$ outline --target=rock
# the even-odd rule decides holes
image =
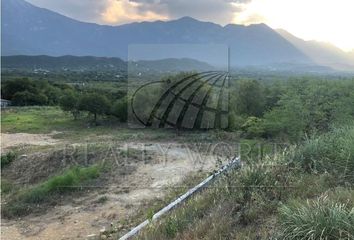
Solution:
[[[87,240],[98,240],[99,239],[97,235],[95,234],[89,234],[91,235],[87,235]]]
[[[105,235],[101,235],[100,239],[101,237],[101,240],[103,240],[107,239],[107,236]]]

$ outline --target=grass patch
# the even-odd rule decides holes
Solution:
[[[114,141],[125,141],[129,140],[150,141],[173,140],[182,143],[206,142],[221,141],[234,141],[239,139],[237,134],[220,131],[188,131],[178,132],[173,129],[133,129],[129,128],[124,124],[120,123],[116,118],[108,117],[101,118],[99,126],[89,126],[87,114],[82,114],[78,120],[74,120],[71,114],[64,112],[58,107],[31,106],[33,107],[12,107],[2,111],[1,117],[2,125],[2,132],[11,133],[33,133],[31,134],[58,132],[54,137],[75,142],[93,138],[105,141],[109,140]]]
[[[2,208],[4,216],[11,217],[25,215],[31,212],[31,206],[45,202],[54,196],[68,192],[76,191],[81,188],[81,184],[88,181],[99,177],[100,172],[100,168],[97,164],[89,167],[75,167],[66,171],[62,174],[57,176],[52,177],[46,181],[38,185],[28,189],[25,189],[16,194],[11,201]]]
[[[1,192],[2,194],[6,194],[10,193],[13,189],[13,186],[11,182],[7,180],[2,178],[1,181]]]
[[[263,188],[264,185],[271,184],[272,186],[276,185],[277,179],[277,171],[272,168],[267,170],[265,165],[259,165],[231,172],[227,175],[221,178],[208,187],[168,214],[165,218],[153,223],[136,238],[141,239],[234,239],[238,235],[235,227],[240,221],[242,226],[250,224],[259,220],[273,213],[278,207],[277,201],[272,201],[280,194],[272,188]],[[257,176],[262,172],[262,176]]]
[[[56,107],[14,107],[2,111],[1,118],[1,122],[2,132],[14,133],[18,132],[25,133],[49,133],[55,130],[58,131],[64,130],[73,129],[80,126],[80,121],[74,121],[70,115],[63,112],[60,108]]]
[[[42,202],[52,193],[63,193],[68,191],[72,191],[80,186],[80,184],[88,180],[96,178],[99,176],[99,169],[97,165],[84,168],[76,167],[68,170],[61,175],[53,177],[36,187],[27,192],[23,196],[23,198],[26,203],[38,203]]]
[[[354,239],[354,208],[350,207],[346,204],[336,202],[331,200],[326,196],[323,196],[315,200],[305,202],[307,203],[302,203],[298,201],[292,201],[291,203],[284,205],[280,208],[280,222],[282,231],[281,234],[284,239],[294,240],[297,239],[324,239],[328,240],[347,239]]]
[[[2,168],[8,165],[13,161],[15,160],[17,155],[15,154],[17,153],[11,152],[7,152],[6,154],[2,155],[1,156],[1,168]]]
[[[332,171],[326,169],[307,171],[303,164],[294,164],[293,150],[296,150],[295,159],[299,157],[299,153],[305,153],[306,142],[297,149],[291,147],[287,152],[274,154],[267,148],[260,149],[264,154],[260,159],[257,151],[250,151],[245,164],[240,170],[229,172],[204,191],[198,194],[181,206],[175,209],[164,218],[152,224],[139,235],[137,239],[268,239],[272,238],[281,239],[353,239],[354,213],[353,205],[354,199],[354,192],[343,182],[338,180],[336,174],[343,169],[341,163],[350,152],[352,132],[345,130],[337,130],[319,137],[320,141],[327,141],[325,149],[330,149],[334,151],[341,151],[338,156],[334,153],[328,156],[336,156],[339,162]],[[325,157],[330,150],[322,152],[321,146],[319,152],[315,151],[312,160],[316,160],[315,156],[329,167],[333,160]],[[325,198],[316,198],[326,193],[329,199]],[[253,142],[249,141],[246,143],[253,146]],[[334,145],[335,140],[341,142]],[[289,199],[299,199],[297,202]]]
[[[305,170],[314,173],[329,173],[336,177],[340,181],[354,183],[354,126],[349,127],[337,128],[326,134],[316,137],[314,137],[304,142],[297,150],[295,154],[295,161],[300,163]]]
[[[2,132],[11,133],[30,133],[34,134],[43,133],[50,133],[54,131],[60,132],[54,137],[68,139],[74,141],[78,141],[84,138],[92,139],[92,137],[103,136],[109,137],[112,141],[121,140],[150,140],[169,139],[176,136],[175,131],[169,130],[169,131],[153,129],[129,129],[124,127],[115,119],[105,119],[102,125],[93,127],[88,125],[88,119],[85,113],[79,120],[74,120],[70,114],[64,112],[58,107],[33,107],[13,107],[1,111],[1,122]]]
[[[185,204],[177,209],[176,209],[163,220],[158,222],[155,226],[151,226],[139,236],[139,239],[172,239],[192,225],[195,222],[199,219],[201,219],[207,215],[210,208],[215,202],[218,198],[215,189],[209,189],[208,194],[204,194],[201,196],[197,196],[191,199]]]

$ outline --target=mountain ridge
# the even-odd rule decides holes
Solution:
[[[219,65],[213,56],[203,59],[200,53],[193,53],[193,44],[207,45],[212,44],[222,44],[230,47],[232,66],[255,66],[287,63],[315,65],[319,63],[301,49],[282,35],[265,24],[255,24],[247,26],[234,24],[228,24],[223,26],[210,22],[203,22],[187,16],[179,19],[169,21],[139,22],[126,24],[118,26],[112,26],[81,22],[46,9],[37,7],[23,0],[3,0],[2,27],[2,55],[38,55],[61,56],[66,55],[108,57],[117,57],[124,60],[128,60],[128,46],[134,44],[181,44],[192,45],[184,52],[190,52],[190,55],[183,55],[176,49],[170,49],[163,54],[158,56],[148,55],[141,55],[141,60],[154,60],[170,58],[190,58],[206,62],[213,65]],[[332,67],[330,62],[323,61],[324,65]],[[19,15],[13,16],[14,11]]]
[[[344,70],[348,70],[353,69],[354,59],[354,55],[343,51],[335,46],[329,43],[315,41],[311,40],[312,41],[306,41],[299,38],[282,29],[277,29],[278,33],[290,42],[301,51],[306,53],[314,62],[320,65],[331,66],[337,69]],[[343,63],[352,63],[352,65],[348,64],[348,65]]]

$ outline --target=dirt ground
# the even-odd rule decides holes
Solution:
[[[40,215],[31,215],[14,220],[10,220],[2,219],[1,228],[2,239],[14,240],[17,239],[41,240],[48,239],[56,240],[71,239],[94,239],[100,232],[108,228],[111,224],[125,220],[136,213],[140,206],[150,200],[163,197],[168,186],[175,186],[187,176],[194,172],[206,171],[210,171],[216,167],[216,158],[211,155],[198,158],[198,153],[193,150],[169,143],[153,144],[144,145],[147,150],[155,153],[152,160],[147,163],[137,162],[132,172],[123,176],[118,175],[113,177],[101,188],[88,188],[86,192],[83,196],[76,197],[60,204]],[[47,135],[19,134],[2,134],[3,139],[2,146],[5,147],[18,146],[18,144],[55,144],[59,142]],[[139,149],[141,145],[140,143],[129,143],[129,147]],[[106,199],[104,203],[99,202],[103,195]],[[123,228],[122,231],[129,230]]]
[[[1,151],[7,151],[5,150],[11,147],[15,147],[27,145],[41,145],[39,146],[52,145],[58,143],[58,140],[55,139],[54,140],[52,136],[57,133],[45,134],[39,134],[17,133],[9,134],[7,133],[1,133]]]

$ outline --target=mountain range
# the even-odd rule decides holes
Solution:
[[[184,17],[177,20],[133,23],[116,26],[108,26],[81,22],[64,16],[49,10],[37,7],[23,0],[2,0],[2,6],[1,25],[2,29],[1,44],[2,56],[17,55],[38,55],[61,56],[65,55],[107,57],[117,57],[127,61],[129,55],[128,48],[137,44],[143,45],[158,44],[162,46],[166,44],[182,44],[186,51],[182,51],[178,48],[171,47],[156,54],[151,54],[151,51],[142,52],[137,60],[156,60],[166,58],[193,58],[216,66],[221,61],[213,54],[205,54],[205,51],[193,51],[198,45],[225,46],[230,48],[230,62],[232,66],[263,66],[281,64],[320,66],[330,67],[337,70],[349,70],[354,71],[354,54],[346,53],[335,47],[316,42],[308,42],[298,38],[282,30],[275,30],[264,24],[255,24],[247,26],[232,24],[221,26],[215,23],[199,21],[190,17]],[[227,54],[221,54],[225,61],[228,57]]]

